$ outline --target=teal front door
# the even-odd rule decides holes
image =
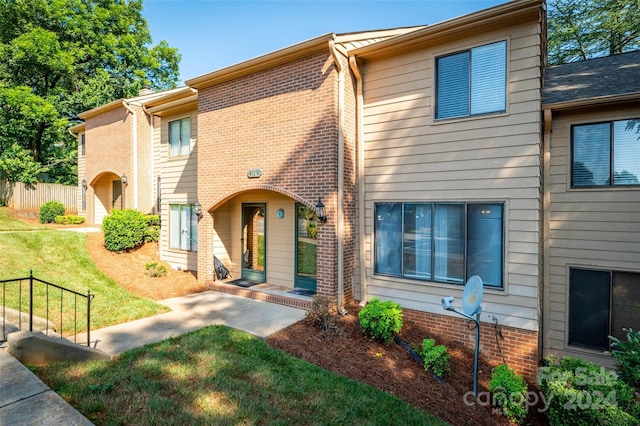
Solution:
[[[241,278],[261,282],[266,282],[266,205],[263,203],[253,203],[251,204],[242,204],[242,263]]]
[[[296,242],[296,264],[295,287],[316,291],[317,280],[316,276],[317,272],[317,218],[314,211],[301,204],[296,204],[296,224],[295,228]]]

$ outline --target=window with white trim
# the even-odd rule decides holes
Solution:
[[[198,219],[193,204],[171,204],[169,207],[169,247],[173,249],[189,251],[193,252],[197,251],[197,229]]]
[[[469,116],[490,113],[504,112],[506,108],[506,68],[507,44],[505,40],[436,58],[436,119],[444,119]]]
[[[504,240],[504,203],[396,203],[375,203],[374,208],[374,273],[380,275],[395,276],[424,281],[464,284],[469,277],[479,274],[485,286],[503,288]]]
[[[169,134],[170,156],[182,156],[189,155],[190,151],[191,131],[190,118],[188,117],[182,119],[169,122]]]
[[[576,125],[572,126],[572,161],[571,184],[572,188],[589,187],[602,187],[640,185],[640,146],[639,135],[636,126],[640,126],[640,119],[632,119],[607,122]]]

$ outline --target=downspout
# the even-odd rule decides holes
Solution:
[[[138,161],[137,154],[138,146],[137,121],[137,117],[136,113],[124,99],[122,103],[125,108],[131,113],[133,117],[132,132],[132,161],[133,175],[132,179],[133,191],[133,208],[136,209],[138,208]]]
[[[150,202],[154,205],[158,197],[154,198],[153,189],[157,182],[157,180],[154,175],[154,137],[155,129],[154,125],[155,121],[155,116],[148,112],[147,108],[142,104],[142,109],[145,114],[149,117],[150,121],[150,144],[149,173],[149,177],[151,184],[149,186],[151,191],[150,198]],[[158,187],[155,191],[159,191]]]
[[[334,40],[329,40],[329,48],[338,72],[338,166],[337,211],[337,252],[338,280],[337,284],[338,288],[337,301],[338,310],[342,313],[347,313],[344,309],[344,208],[344,111],[344,71],[338,55]]]
[[[358,193],[358,221],[359,255],[360,279],[361,289],[361,306],[367,305],[368,297],[365,252],[365,199],[364,176],[364,141],[363,118],[363,85],[362,76],[355,56],[350,56],[349,60],[350,66],[356,78],[356,150],[357,166],[356,174]]]
[[[549,239],[550,217],[550,194],[549,183],[551,179],[551,145],[552,123],[553,115],[551,109],[545,109],[543,112],[544,134],[543,139],[543,227],[542,231],[543,245],[543,260],[542,305],[542,309],[539,308],[539,351],[538,358],[541,359],[545,354],[545,348],[549,348],[549,339],[545,334],[550,306],[550,291],[549,287],[550,279],[550,273],[549,269],[550,259],[550,243]]]

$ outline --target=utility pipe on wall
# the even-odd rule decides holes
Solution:
[[[131,113],[133,118],[132,129],[132,161],[133,175],[132,179],[133,191],[133,208],[136,209],[138,208],[138,162],[137,153],[138,149],[137,147],[138,143],[137,124],[137,116],[135,111],[124,99],[122,103],[125,108]]]
[[[337,252],[338,280],[337,284],[338,288],[337,300],[338,310],[344,314],[344,212],[344,71],[338,55],[334,40],[329,40],[329,48],[338,72],[338,172],[337,209]]]
[[[364,142],[363,119],[363,85],[362,76],[355,56],[350,56],[349,59],[350,66],[356,78],[356,148],[355,148],[357,160],[356,183],[358,190],[358,221],[359,255],[360,281],[361,289],[361,306],[367,305],[368,297],[365,252],[365,199],[364,176]]]

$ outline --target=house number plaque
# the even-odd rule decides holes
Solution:
[[[249,169],[247,173],[248,178],[260,178],[262,174],[262,171],[259,169]]]

